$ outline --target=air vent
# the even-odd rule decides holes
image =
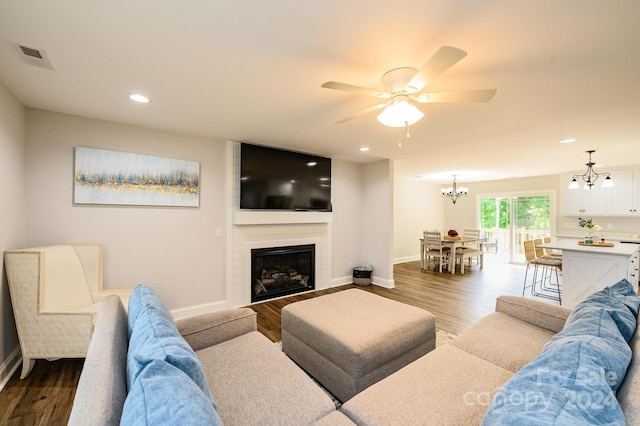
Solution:
[[[39,67],[48,69],[53,70],[51,63],[46,53],[43,49],[38,49],[20,44],[14,43],[17,51],[23,61],[27,64]]]

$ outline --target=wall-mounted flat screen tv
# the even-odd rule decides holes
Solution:
[[[241,143],[240,196],[240,209],[247,209],[289,210],[310,211],[331,211],[331,159],[319,156],[245,143]]]

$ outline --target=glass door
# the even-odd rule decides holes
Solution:
[[[510,196],[480,197],[480,222],[481,230],[488,251],[494,251],[507,262],[525,263],[523,247],[524,240],[547,237],[551,235],[551,195],[508,195]]]

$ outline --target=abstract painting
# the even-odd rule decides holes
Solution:
[[[129,153],[81,147],[75,147],[74,204],[110,204],[121,205],[198,207],[200,188],[200,163],[196,161],[183,160]]]

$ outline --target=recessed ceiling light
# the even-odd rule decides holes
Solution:
[[[140,94],[134,93],[135,94],[130,94],[129,97],[132,100],[139,103],[148,103],[150,100],[146,97]]]
[[[565,144],[576,142],[576,139],[574,138],[568,138],[570,139],[565,139],[560,141],[560,143]]]
[[[369,151],[369,147],[361,147],[359,150],[362,152],[367,152]]]

